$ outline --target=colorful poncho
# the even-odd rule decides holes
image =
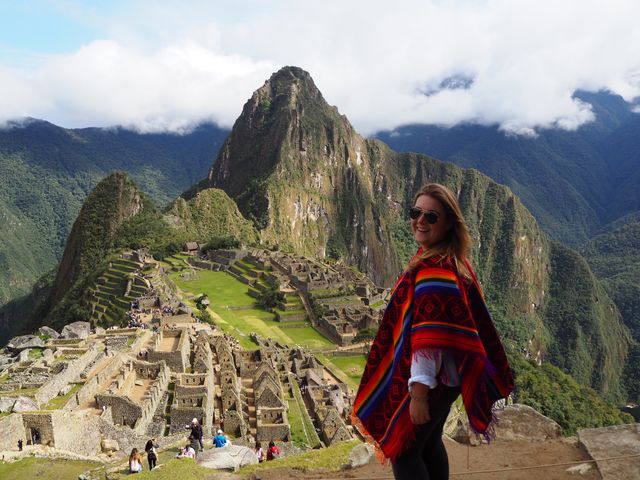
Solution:
[[[436,348],[450,351],[453,355],[461,382],[461,392],[471,428],[479,434],[488,434],[492,420],[492,407],[494,402],[509,395],[513,388],[513,379],[502,344],[493,324],[471,266],[467,264],[474,281],[465,283],[450,260],[437,257],[422,261],[417,268],[404,273],[397,282],[373,343],[354,404],[353,413],[366,433],[370,435],[387,458],[395,459],[415,440],[416,427],[410,420],[408,381],[410,374],[412,352],[422,348]]]

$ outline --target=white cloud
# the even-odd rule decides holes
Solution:
[[[109,14],[74,10],[73,14],[100,28],[105,37],[68,54],[44,57],[35,68],[0,68],[0,89],[7,94],[0,101],[0,117],[7,118],[26,115],[46,119],[65,126],[124,125],[145,131],[162,130],[180,131],[206,119],[230,127],[247,99],[271,73],[284,65],[297,65],[309,71],[328,101],[349,117],[357,129],[366,134],[412,122],[452,125],[462,122],[496,124],[508,132],[531,134],[537,128],[576,128],[594,118],[590,106],[572,97],[576,90],[610,90],[630,101],[640,94],[640,30],[636,26],[640,5],[633,1],[489,1],[389,1],[247,2],[163,2],[161,8],[145,0]],[[454,75],[474,80],[463,87],[423,95]]]

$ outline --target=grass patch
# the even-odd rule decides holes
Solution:
[[[294,398],[290,398],[287,400],[289,408],[287,412],[287,416],[290,424],[291,440],[295,446],[301,448],[310,446],[303,426],[301,413],[297,402]]]
[[[32,479],[45,480],[75,479],[82,473],[97,466],[98,462],[77,461],[65,459],[58,459],[27,457],[13,463],[0,462],[0,478],[15,480],[34,480]]]
[[[353,356],[333,356],[329,357],[332,364],[342,371],[351,379],[359,385],[364,369],[368,357],[364,355],[355,355]]]
[[[43,408],[45,410],[53,410],[62,409],[69,399],[79,391],[83,384],[75,384],[72,388],[67,394],[55,397],[48,402]]]
[[[357,376],[356,372],[359,364],[359,360],[353,360],[359,357],[330,357],[316,351],[315,356],[342,381],[346,383],[352,389],[357,390],[360,384],[362,373]],[[342,358],[352,359],[348,361],[344,360],[344,368],[334,363],[336,359],[344,359]],[[366,357],[362,356],[364,358],[362,366],[362,372],[366,361]],[[346,372],[343,368],[347,369]]]
[[[28,357],[31,360],[35,360],[41,358],[43,355],[43,349],[39,348],[33,348],[29,350]]]
[[[327,448],[319,449],[306,452],[302,454],[288,457],[284,457],[270,462],[263,462],[258,464],[245,467],[239,470],[239,475],[246,475],[258,471],[273,468],[289,468],[302,471],[306,471],[323,469],[327,471],[337,471],[341,469],[342,465],[346,464],[350,453],[354,447],[360,443],[357,439],[334,444]]]
[[[310,447],[316,448],[321,446],[321,442],[316,431],[313,423],[305,406],[298,384],[291,373],[289,376],[289,382],[292,388],[295,402],[297,403],[302,422],[302,427]]]
[[[239,310],[232,310],[237,307],[252,307],[256,300],[247,294],[248,286],[226,273],[204,270],[198,270],[195,280],[186,280],[180,277],[179,273],[171,273],[170,277],[184,293],[194,296],[198,296],[203,293],[207,294],[211,303],[209,307],[215,322],[222,330],[238,339],[242,347],[246,349],[255,349],[256,345],[252,343],[249,337],[250,333],[255,332],[264,338],[268,337],[289,345],[300,345],[311,348],[321,348],[333,346],[333,343],[311,327],[291,329],[281,328],[281,324],[275,320],[274,314],[255,308],[250,308]]]

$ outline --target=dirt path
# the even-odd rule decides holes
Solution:
[[[577,441],[570,439],[562,439],[543,442],[514,441],[508,442],[496,442],[478,447],[469,447],[449,441],[445,442],[449,456],[451,480],[555,480],[600,480],[601,476],[594,465],[583,474],[566,472],[575,465],[569,463],[575,462],[583,464],[591,459]],[[355,469],[336,472],[303,472],[291,469],[272,469],[258,472],[258,477],[262,480],[325,480],[336,479],[371,480],[394,479],[390,466],[383,466],[377,462]],[[557,466],[548,465],[568,464]]]

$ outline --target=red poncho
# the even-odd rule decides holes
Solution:
[[[452,261],[436,256],[424,261],[415,269],[404,273],[398,281],[385,312],[371,350],[354,404],[353,412],[365,430],[376,442],[386,457],[394,460],[414,441],[416,427],[411,421],[408,407],[410,400],[408,388],[412,353],[420,348],[436,348],[452,352],[461,381],[461,391],[464,404],[472,430],[487,436],[492,420],[492,407],[494,402],[509,395],[513,388],[513,377],[503,348],[470,265],[466,263],[473,277],[473,282],[467,283],[458,275]]]

